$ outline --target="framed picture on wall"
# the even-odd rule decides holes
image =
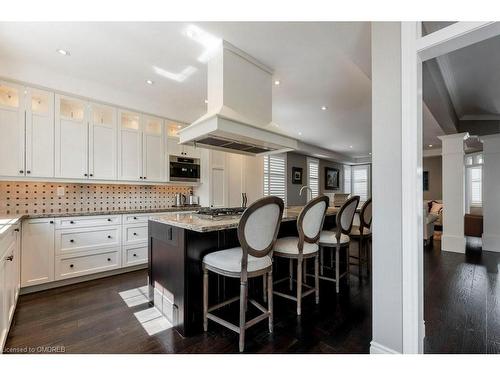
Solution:
[[[339,187],[339,170],[335,168],[327,167],[325,167],[325,190],[331,190],[338,189]]]
[[[303,169],[298,167],[292,167],[292,184],[302,184]]]
[[[428,191],[429,189],[429,172],[427,171],[423,171],[423,191]]]

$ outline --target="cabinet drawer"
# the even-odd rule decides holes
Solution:
[[[56,230],[56,244],[55,253],[59,255],[64,254],[110,247],[121,246],[121,231],[119,226],[99,227],[92,228],[72,229]]]
[[[123,215],[123,224],[130,224],[143,223],[147,223],[149,218],[149,214],[137,214],[133,215]]]
[[[124,227],[123,244],[128,245],[140,243],[147,242],[148,238],[148,225],[142,225],[140,226],[128,226]]]
[[[121,262],[119,249],[110,249],[109,251],[96,254],[76,256],[77,257],[56,257],[55,268],[56,276],[56,280],[58,280],[85,275],[115,269],[120,267]]]
[[[56,224],[56,229],[74,228],[87,227],[97,226],[112,225],[121,225],[121,215],[99,215],[97,216],[88,216],[70,217],[58,218],[55,220]]]
[[[124,249],[124,253],[123,266],[130,266],[138,264],[142,264],[147,263],[148,259],[148,246],[142,246],[140,247],[129,247]]]

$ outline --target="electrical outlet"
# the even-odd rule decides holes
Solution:
[[[59,186],[58,188],[57,186],[57,196],[64,196],[65,194],[65,188],[63,186]]]

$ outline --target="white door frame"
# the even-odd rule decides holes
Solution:
[[[403,154],[402,161],[403,213],[408,220],[408,225],[403,226],[402,241],[402,261],[403,283],[402,287],[403,301],[402,311],[403,315],[403,353],[423,353],[423,340],[425,333],[423,322],[423,259],[422,210],[422,78],[421,70],[422,62],[487,39],[500,35],[500,22],[458,22],[426,36],[421,36],[421,22],[403,22],[401,27],[402,75],[401,93],[402,97],[402,148],[407,151]]]

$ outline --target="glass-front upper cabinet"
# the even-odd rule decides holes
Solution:
[[[26,175],[34,177],[54,177],[54,94],[48,91],[32,88],[27,88],[26,93],[27,93],[26,126]]]
[[[152,181],[162,181],[165,177],[165,162],[166,156],[164,153],[164,123],[162,119],[156,117],[143,115],[144,130],[143,135],[143,180]]]
[[[25,176],[25,149],[24,144],[25,140],[24,131],[24,113],[25,109],[24,100],[25,98],[24,87],[14,84],[0,81],[0,175],[5,176]]]
[[[112,107],[94,103],[90,103],[89,106],[91,113],[89,127],[89,178],[93,179],[112,180],[116,179],[117,173],[117,138],[116,109]]]
[[[118,178],[122,180],[143,181],[142,166],[142,141],[141,114],[124,110],[119,110],[119,131],[118,152],[119,156],[118,171]]]
[[[55,97],[55,107],[56,111],[55,120],[55,161],[56,166],[55,175],[57,177],[85,179],[89,176],[88,167],[88,105],[86,101],[71,97],[57,94]]]

